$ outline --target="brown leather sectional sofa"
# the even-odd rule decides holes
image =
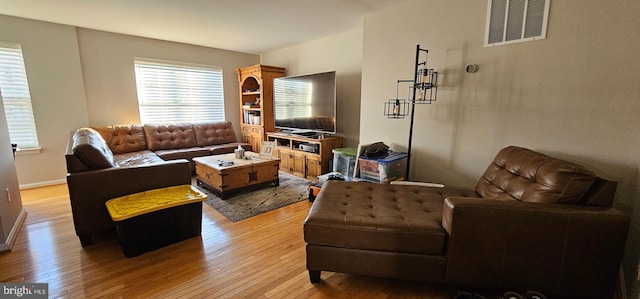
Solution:
[[[551,296],[598,298],[611,298],[617,277],[629,226],[629,216],[611,207],[615,194],[616,182],[600,178],[584,167],[523,148],[511,146],[500,151],[476,185],[475,190],[354,182],[329,181],[323,185],[304,223],[304,237],[307,244],[307,267],[312,282],[320,282],[320,271],[328,271],[450,284],[456,286],[518,291],[535,290]]]
[[[114,223],[111,219],[105,206],[105,202],[112,198],[158,188],[191,183],[191,177],[195,169],[192,158],[206,155],[230,153],[239,145],[249,151],[252,147],[247,143],[238,143],[232,124],[228,122],[181,124],[169,125],[121,125],[80,128],[74,132],[68,142],[66,152],[67,180],[75,229],[83,246],[92,244],[93,234],[114,227]]]

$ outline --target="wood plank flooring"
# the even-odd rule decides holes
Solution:
[[[125,258],[113,232],[100,235],[94,245],[82,248],[74,230],[66,184],[21,191],[22,201],[28,213],[13,250],[0,253],[0,282],[36,282],[49,284],[50,298],[400,298],[451,298],[454,290],[448,287],[411,282],[382,279],[327,272],[322,273],[322,283],[310,284],[305,265],[305,245],[302,232],[302,224],[311,205],[307,200],[235,223],[231,222],[212,208],[203,205],[202,237],[197,237],[132,258]]]

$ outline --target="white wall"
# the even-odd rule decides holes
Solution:
[[[300,75],[330,71],[336,71],[337,107],[336,106],[337,135],[344,137],[344,147],[356,147],[359,141],[360,121],[360,98],[362,55],[362,27],[314,41],[262,54],[262,64],[286,67],[286,76]]]
[[[0,15],[0,41],[21,44],[32,100],[33,109],[40,145],[42,149],[40,154],[18,155],[15,161],[18,175],[18,179],[21,185],[44,184],[51,182],[64,183],[66,172],[64,157],[66,142],[69,132],[77,128],[88,124],[87,111],[76,35],[74,27],[30,20]]]
[[[90,125],[94,126],[120,124],[140,124],[134,67],[134,58],[138,57],[216,66],[221,67],[223,71],[224,94],[225,100],[225,119],[233,122],[236,133],[240,139],[238,85],[236,69],[260,63],[260,57],[256,55],[178,43],[86,29],[78,28],[78,38],[82,64],[82,71],[84,78]]]
[[[0,251],[11,249],[12,244],[15,240],[18,233],[21,227],[22,222],[26,216],[26,212],[23,207],[19,190],[18,182],[9,134],[8,128],[5,115],[4,105],[0,105]]]
[[[638,26],[640,2],[632,0],[611,2],[594,0],[574,1],[552,1],[546,39],[537,41],[487,48],[483,47],[487,1],[468,0],[460,1],[433,0],[415,2],[395,7],[365,18],[364,31],[361,116],[360,138],[363,143],[381,140],[404,151],[408,142],[409,120],[393,120],[385,118],[382,112],[384,101],[396,95],[396,79],[412,79],[416,43],[429,50],[429,64],[441,73],[437,103],[417,106],[413,140],[412,180],[440,182],[450,185],[472,187],[498,151],[507,145],[519,145],[584,165],[600,175],[619,181],[616,206],[634,216],[625,261],[625,271],[636,272],[639,244],[637,176],[640,163],[640,84],[640,33]],[[474,74],[464,73],[466,64],[480,64],[480,71]],[[627,282],[635,281],[634,275],[627,273]]]

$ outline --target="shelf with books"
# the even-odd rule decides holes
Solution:
[[[252,111],[250,110],[246,110],[244,111],[243,124],[256,125],[261,125],[261,114],[259,110]]]
[[[274,131],[273,108],[273,79],[284,76],[286,70],[280,67],[261,65],[255,65],[237,69],[239,87],[240,121],[240,126],[242,141],[250,143],[254,152],[260,152],[261,144],[266,138],[265,133]]]

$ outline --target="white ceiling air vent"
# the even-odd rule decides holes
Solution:
[[[549,10],[549,4],[550,0],[488,0],[487,19],[486,26],[485,47],[542,39],[546,38],[546,33]]]

